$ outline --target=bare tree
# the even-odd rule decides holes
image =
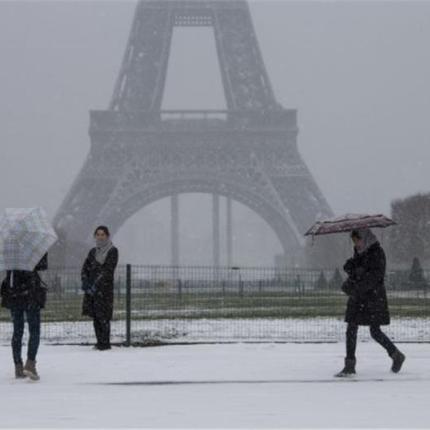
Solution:
[[[411,196],[405,199],[393,201],[391,205],[392,209],[392,219],[398,223],[391,230],[389,236],[389,244],[388,249],[390,258],[395,265],[406,268],[414,257],[419,258],[425,268],[430,266],[430,193],[428,194],[419,194]]]

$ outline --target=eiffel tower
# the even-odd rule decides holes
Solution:
[[[299,153],[297,146],[297,111],[284,109],[276,100],[262,58],[247,2],[243,0],[141,0],[137,5],[127,46],[108,110],[90,112],[90,152],[79,174],[55,216],[54,224],[60,236],[63,252],[68,263],[80,262],[96,225],[107,224],[114,234],[133,214],[153,202],[167,197],[171,198],[171,232],[172,264],[179,265],[179,223],[178,196],[182,193],[204,193],[213,195],[213,259],[215,267],[220,264],[219,197],[227,197],[227,248],[229,263],[232,259],[232,243],[231,202],[238,201],[253,210],[270,225],[278,238],[288,258],[301,258],[304,248],[303,232],[318,218],[333,215],[331,210]],[[161,107],[174,26],[208,26],[213,28],[227,109],[223,111],[162,111]]]

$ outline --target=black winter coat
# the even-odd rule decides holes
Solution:
[[[114,273],[118,260],[118,248],[112,247],[108,253],[103,265],[98,262],[95,257],[96,248],[91,249],[84,263],[81,274],[82,283],[82,287],[85,292],[83,301],[82,314],[100,320],[108,320],[112,319],[113,311],[113,303]]]
[[[37,271],[13,271],[13,285],[11,285],[11,271],[7,271],[7,274],[1,285],[0,296],[1,294],[1,306],[10,309],[14,308],[29,309],[39,309],[44,308],[46,301],[46,293],[47,291],[43,284]]]
[[[384,281],[386,266],[386,258],[384,252],[378,241],[361,254],[355,252],[353,257],[345,262],[344,269],[348,275],[348,279],[343,284],[342,289],[349,297],[345,317],[346,323],[354,323],[360,325],[386,325],[390,324],[390,317]]]

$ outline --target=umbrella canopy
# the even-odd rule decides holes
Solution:
[[[384,228],[396,224],[393,220],[381,214],[374,215],[360,214],[347,214],[342,216],[322,221],[317,221],[305,234],[305,236],[311,235],[312,236],[346,232],[368,228]]]
[[[25,270],[32,271],[49,249],[57,240],[57,235],[48,220],[46,214],[42,208],[7,208],[0,220],[0,270]]]

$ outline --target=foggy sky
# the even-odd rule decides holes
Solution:
[[[297,2],[264,0],[251,2],[251,9],[260,46],[276,96],[284,107],[298,109],[299,132],[298,141],[299,150],[334,212],[389,212],[391,200],[418,192],[428,192],[430,181],[430,120],[430,62],[428,48],[430,37],[430,2]],[[89,149],[89,109],[107,109],[124,51],[136,1],[0,1],[0,208],[42,206],[53,216],[83,163]],[[163,108],[222,108],[224,103],[213,45],[213,37],[207,29],[193,29],[200,32],[198,38],[187,29],[176,29]]]

